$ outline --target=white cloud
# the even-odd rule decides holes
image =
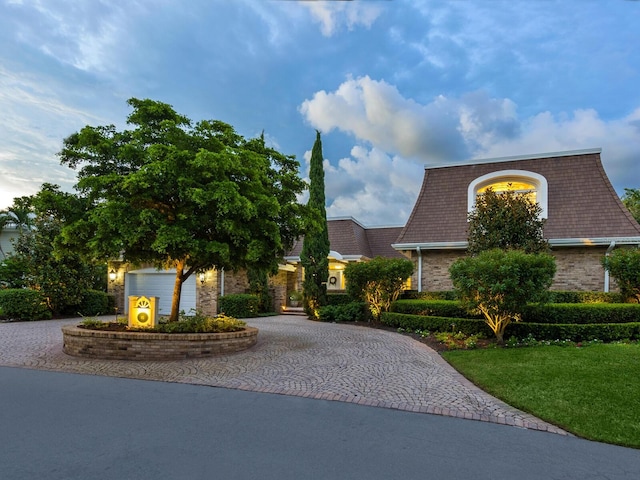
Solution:
[[[440,165],[464,160],[551,152],[601,147],[603,163],[609,177],[619,194],[626,188],[639,188],[640,182],[640,108],[621,119],[603,120],[593,108],[554,115],[546,111],[522,120],[517,117],[517,105],[509,99],[490,98],[485,92],[472,92],[456,98],[438,97],[427,105],[405,98],[393,85],[363,77],[346,81],[333,92],[320,91],[301,105],[300,110],[308,123],[326,134],[336,129],[352,135],[356,144],[351,151],[351,157],[339,160],[336,165],[326,163],[328,214],[332,216],[351,215],[367,223],[374,224],[405,221],[413,205],[422,179],[422,172],[415,163]]]
[[[14,197],[36,193],[44,182],[59,184],[66,190],[70,190],[76,174],[71,170],[60,165],[56,156],[62,145],[62,139],[88,123],[94,123],[97,118],[65,103],[47,86],[47,82],[29,75],[10,72],[0,67],[0,111],[4,112],[0,117],[0,131],[4,133],[0,138],[0,208],[4,208],[12,203]]]
[[[363,2],[344,2],[315,1],[311,2],[305,2],[305,6],[310,10],[312,16],[320,25],[322,34],[327,37],[331,37],[344,25],[348,30],[352,30],[359,26],[370,28],[382,12],[381,6],[376,4],[367,4]]]
[[[543,112],[524,120],[521,125],[521,134],[511,139],[498,142],[488,142],[475,152],[474,158],[488,158],[525,154],[551,152],[598,147],[602,148],[602,160],[607,174],[619,194],[623,194],[624,188],[640,188],[640,170],[638,166],[640,159],[640,107],[622,118],[606,121],[593,109],[577,110],[570,114],[553,115],[549,112]]]
[[[324,132],[338,129],[387,152],[411,159],[443,162],[467,158],[470,151],[476,144],[514,135],[517,130],[514,103],[506,99],[492,99],[482,92],[468,94],[459,99],[438,96],[430,104],[420,104],[411,99],[404,98],[396,87],[383,81],[376,81],[366,76],[356,79],[349,79],[340,85],[335,92],[329,93],[322,91],[316,93],[311,100],[305,100],[299,109],[308,123]]]
[[[361,146],[355,146],[351,151],[351,157],[338,160],[338,165],[334,167],[325,162],[325,182],[328,202],[327,213],[328,217],[352,216],[367,225],[401,225],[408,218],[421,184],[423,173],[423,167],[398,157],[391,157],[384,152],[374,148],[370,150]]]
[[[89,71],[108,72],[115,65],[116,46],[122,44],[127,36],[127,19],[136,14],[138,7],[133,1],[127,4],[126,11],[116,5],[109,5],[103,2],[88,2],[84,1],[57,3],[35,1],[18,4],[30,21],[16,24],[16,37],[18,41],[36,48],[46,55],[80,70]]]

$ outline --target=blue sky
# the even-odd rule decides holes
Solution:
[[[128,97],[149,98],[166,102],[193,120],[218,119],[233,125],[240,134],[251,138],[264,130],[268,141],[285,154],[296,154],[305,177],[316,128],[322,132],[328,216],[352,216],[367,225],[403,225],[419,192],[424,166],[498,157],[601,147],[604,167],[618,194],[640,185],[640,0],[395,0],[315,1],[275,0],[0,0],[0,209],[10,205],[14,196],[34,194],[43,182],[55,183],[71,191],[76,172],[60,165],[56,156],[65,137],[88,124],[125,126]]]

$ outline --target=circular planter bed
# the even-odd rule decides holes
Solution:
[[[253,327],[245,327],[242,331],[219,333],[166,333],[94,330],[72,326],[63,326],[63,352],[73,356],[102,359],[135,360],[155,361],[160,360],[177,360],[193,358],[202,358],[241,351],[251,347],[257,342],[258,329]]]

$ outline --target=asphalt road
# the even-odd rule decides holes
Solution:
[[[203,386],[4,367],[0,367],[0,480],[174,479],[470,479],[640,479],[640,451],[587,441],[578,438],[490,423],[315,399]]]

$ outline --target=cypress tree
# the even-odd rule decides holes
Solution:
[[[303,284],[304,308],[306,313],[313,318],[318,318],[318,308],[327,304],[328,258],[330,249],[326,217],[324,176],[322,146],[320,132],[316,131],[316,139],[312,151],[310,163],[310,179],[308,208],[309,212],[309,221],[305,235],[301,255],[301,263],[305,270]]]

